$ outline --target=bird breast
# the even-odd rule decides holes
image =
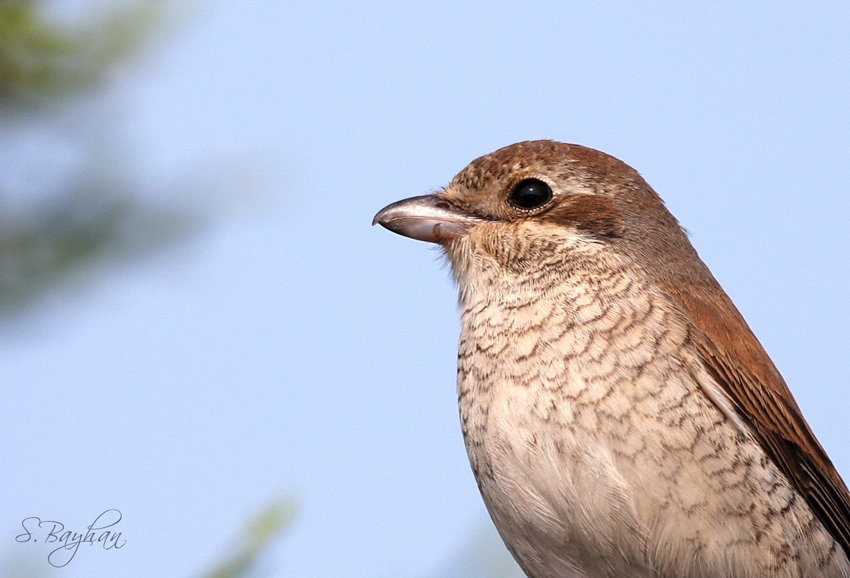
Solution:
[[[528,574],[534,578],[653,576],[799,576],[800,567],[819,563],[800,559],[806,546],[828,548],[833,542],[824,534],[810,531],[815,521],[787,482],[756,444],[703,393],[698,380],[708,378],[687,345],[689,328],[678,311],[659,293],[625,270],[609,267],[552,275],[545,268],[526,276],[497,267],[466,269],[461,280],[462,322],[458,362],[458,387],[461,423],[472,468],[490,513],[505,542]],[[773,535],[789,549],[782,557],[758,546],[759,536]],[[787,571],[775,569],[789,559]]]

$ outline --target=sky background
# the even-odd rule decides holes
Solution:
[[[179,10],[152,54],[113,79],[108,114],[97,114],[131,151],[128,165],[153,199],[183,179],[202,184],[186,202],[216,214],[215,224],[187,245],[103,272],[95,283],[69,288],[10,321],[0,330],[1,391],[0,560],[28,556],[50,576],[194,576],[219,558],[250,515],[278,495],[298,502],[296,522],[265,560],[275,576],[423,578],[440,574],[487,519],[463,450],[455,398],[456,293],[436,250],[369,225],[374,214],[389,202],[439,189],[472,159],[519,140],[548,138],[598,148],[634,166],[663,197],[783,373],[812,427],[845,479],[850,479],[850,271],[850,194],[850,4],[837,2],[305,2],[207,1]],[[42,544],[16,544],[22,519],[35,515],[80,531],[110,507],[122,511],[123,550],[82,549],[64,570],[49,568]],[[87,2],[55,2],[57,13],[72,15]]]

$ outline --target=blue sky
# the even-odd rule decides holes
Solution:
[[[781,370],[814,430],[844,477],[850,478],[847,418],[850,401],[850,242],[847,235],[850,205],[850,7],[844,2],[530,2],[291,3],[214,1],[196,4],[151,56],[115,80],[116,122],[133,151],[133,169],[155,196],[181,175],[202,175],[209,181],[192,202],[217,207],[218,225],[186,246],[135,266],[117,267],[93,286],[55,297],[3,335],[0,362],[4,392],[0,488],[0,557],[43,553],[14,541],[24,517],[39,515],[81,529],[107,508],[121,509],[127,546],[118,552],[84,551],[56,576],[192,576],[216,559],[248,516],[277,494],[296,497],[300,505],[298,519],[268,560],[282,577],[426,577],[441,569],[487,518],[462,449],[454,392],[457,321],[456,294],[438,254],[426,245],[369,226],[374,213],[389,202],[438,189],[475,157],[520,140],[550,138],[599,148],[634,166],[663,197]]]

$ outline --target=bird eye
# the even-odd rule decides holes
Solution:
[[[540,180],[531,178],[520,181],[513,189],[508,199],[509,203],[514,206],[521,209],[534,209],[542,206],[552,199],[553,194],[551,189],[548,184]]]

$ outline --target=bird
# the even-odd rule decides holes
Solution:
[[[377,213],[373,222],[403,236],[439,245],[447,258],[458,289],[461,330],[458,347],[457,389],[461,427],[471,467],[489,514],[509,551],[529,578],[850,578],[850,497],[847,487],[805,420],[789,388],[747,323],[698,255],[682,227],[658,195],[635,169],[610,155],[578,145],[542,140],[520,142],[475,159],[438,192],[394,202]]]

